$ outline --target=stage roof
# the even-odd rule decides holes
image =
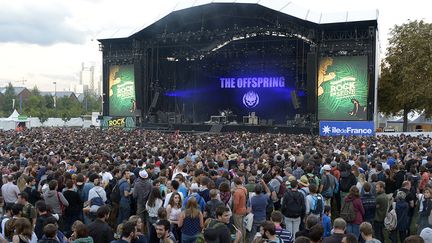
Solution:
[[[115,34],[102,33],[98,36],[100,41],[109,40],[116,40],[121,41],[125,39],[119,37],[145,37],[147,35],[160,34],[161,30],[169,32],[175,29],[175,32],[180,32],[184,29],[189,31],[194,29],[199,30],[203,21],[217,28],[230,23],[229,19],[236,17],[232,14],[235,12],[241,14],[236,18],[236,22],[249,22],[249,26],[251,25],[250,21],[259,21],[259,17],[262,22],[268,21],[266,17],[270,19],[279,18],[281,22],[286,22],[303,23],[301,24],[308,27],[317,26],[329,26],[333,24],[339,25],[354,22],[363,22],[368,25],[373,25],[377,27],[378,11],[352,11],[340,13],[319,13],[299,6],[291,2],[275,0],[257,1],[222,1],[196,0],[192,3],[188,1],[180,1],[171,9],[162,11],[159,15],[165,17],[155,19],[155,21],[134,29],[129,29],[117,30]],[[245,17],[247,13],[251,13],[249,17]],[[268,25],[275,24],[269,21]],[[259,12],[259,15],[252,14]]]

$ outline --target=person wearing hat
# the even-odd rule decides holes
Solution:
[[[392,242],[397,242],[397,236],[399,233],[399,237],[402,243],[404,240],[408,235],[408,230],[410,226],[409,223],[408,225],[409,221],[408,215],[409,207],[408,201],[407,203],[405,199],[406,197],[406,193],[400,190],[398,190],[395,199],[396,203],[393,203],[393,206],[395,206],[395,210],[397,215],[397,225],[396,229],[390,232],[389,233],[389,237]]]
[[[320,188],[319,190],[324,198],[325,198],[325,204],[329,206],[330,206],[332,197],[333,199],[334,194],[337,190],[338,186],[338,182],[336,178],[330,173],[332,169],[330,165],[327,164],[323,166],[323,173]]]
[[[421,231],[420,236],[424,241],[425,242],[430,243],[428,242],[432,242],[432,228],[427,227],[425,228]]]
[[[137,215],[141,217],[142,220],[143,218],[143,222],[147,222],[148,215],[146,209],[146,204],[152,189],[152,183],[146,170],[142,169],[139,173],[138,172],[139,176],[135,181],[134,186],[132,193],[134,199],[136,200],[137,204]]]
[[[305,199],[308,194],[309,196],[310,191],[309,190],[309,182],[307,176],[303,175],[303,177],[302,175],[299,181],[298,179],[298,183],[299,191],[304,195]]]

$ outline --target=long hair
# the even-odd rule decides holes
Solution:
[[[196,199],[193,195],[192,198],[191,196],[187,202],[187,203],[185,211],[185,216],[188,217],[194,218],[198,217],[200,213],[200,209],[198,208],[198,204]]]
[[[20,234],[28,238],[29,239],[33,238],[32,237],[33,228],[30,222],[27,218],[18,218],[15,223],[15,234],[20,235]]]
[[[147,203],[149,207],[154,207],[155,205],[156,200],[158,199],[162,200],[162,199],[159,187],[153,187],[151,192],[149,196],[148,202]]]
[[[359,188],[358,190],[357,186],[352,186],[349,191],[349,195],[353,198],[358,198],[360,197]]]
[[[169,201],[169,206],[170,204],[172,208],[173,207],[177,206],[177,208],[181,208],[182,206],[182,199],[179,193],[175,192],[173,193],[172,194]],[[179,201],[176,206],[174,200],[175,196],[178,196],[179,197]]]
[[[141,224],[142,226],[141,228],[137,228],[137,231],[141,233],[145,232],[144,231],[144,225],[141,218],[139,217],[141,216],[135,215],[134,215],[130,217],[129,220],[129,221],[134,223],[137,226],[139,220],[141,220]]]

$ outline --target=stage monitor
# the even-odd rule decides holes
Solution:
[[[136,108],[135,86],[134,67],[133,65],[111,65],[109,69],[109,116],[134,116]]]
[[[368,83],[368,68],[366,56],[341,56],[339,57],[324,57],[320,58],[318,67],[317,88],[318,120],[367,120]]]

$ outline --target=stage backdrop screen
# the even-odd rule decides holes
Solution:
[[[131,116],[134,114],[136,105],[135,90],[134,65],[111,65],[109,71],[109,116]]]
[[[317,83],[318,119],[321,120],[367,120],[368,83],[367,76],[368,71],[367,66],[367,56],[353,56],[345,57],[324,57],[319,60]]]

